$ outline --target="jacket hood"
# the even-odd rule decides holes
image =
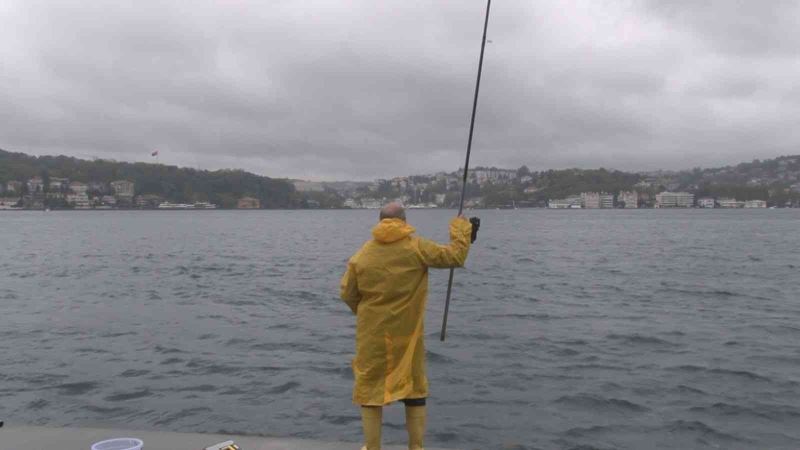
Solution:
[[[392,243],[407,237],[415,232],[415,228],[409,225],[404,220],[394,218],[392,219],[382,219],[372,230],[373,238],[377,241],[383,243]]]

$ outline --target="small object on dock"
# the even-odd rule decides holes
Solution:
[[[143,444],[142,440],[134,438],[116,438],[97,442],[91,446],[91,450],[142,450]]]
[[[241,448],[231,440],[213,445],[204,449],[205,450],[241,450]]]

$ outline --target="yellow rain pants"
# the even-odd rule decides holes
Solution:
[[[441,245],[429,240],[412,235],[416,230],[401,219],[384,219],[372,229],[373,240],[367,241],[349,261],[347,269],[341,281],[341,297],[356,315],[356,354],[352,364],[355,379],[353,397],[354,404],[376,406],[411,398],[424,398],[428,396],[428,383],[425,370],[424,317],[428,285],[428,268],[447,268],[464,266],[470,245],[471,223],[464,218],[454,218],[450,223],[450,245]]]

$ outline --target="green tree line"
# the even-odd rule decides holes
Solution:
[[[296,192],[293,185],[288,181],[256,175],[242,170],[221,170],[211,171],[158,164],[118,162],[109,160],[85,160],[64,156],[33,156],[0,150],[0,183],[14,180],[24,182],[33,177],[38,176],[67,178],[71,181],[108,183],[115,180],[128,180],[134,182],[136,195],[151,194],[162,196],[166,201],[188,203],[207,200],[224,208],[234,208],[239,198],[246,196],[258,198],[263,208],[294,208],[308,206],[308,201],[302,193]],[[321,207],[331,206],[322,203]]]

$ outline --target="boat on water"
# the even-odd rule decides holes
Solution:
[[[218,205],[207,202],[197,202],[193,204],[181,203],[162,202],[158,205],[158,209],[183,210],[206,209],[217,209]]]
[[[178,203],[164,202],[163,202],[158,205],[158,209],[194,209],[194,205],[192,204]]]

